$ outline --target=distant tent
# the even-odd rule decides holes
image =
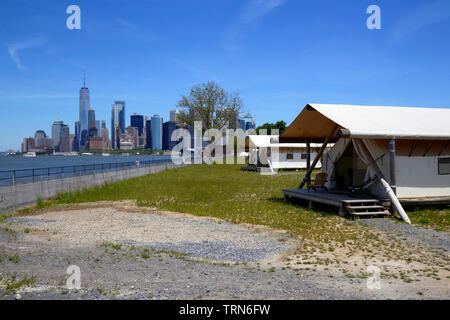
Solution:
[[[305,169],[307,166],[307,147],[306,143],[279,143],[279,135],[248,135],[246,141],[246,149],[249,154],[249,163],[261,167],[270,167],[273,169]],[[321,145],[313,142],[310,147],[312,156],[315,156]],[[316,166],[320,168],[320,163]]]

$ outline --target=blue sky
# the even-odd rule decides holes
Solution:
[[[132,112],[146,115],[161,114],[166,121],[181,94],[186,94],[193,85],[213,79],[227,90],[240,93],[244,103],[258,124],[280,120],[290,123],[308,102],[380,105],[450,107],[450,0],[343,1],[253,0],[232,1],[228,0],[141,0],[70,0],[0,0],[0,150],[19,149],[24,136],[33,136],[36,129],[44,129],[49,135],[52,122],[58,118],[69,124],[71,133],[78,116],[78,91],[85,73],[97,119],[106,119],[109,127],[111,106],[114,100],[127,100],[127,125]],[[71,3],[81,7],[81,30],[68,30],[66,26],[66,9]],[[381,30],[370,30],[366,27],[367,7],[376,3],[381,9]]]

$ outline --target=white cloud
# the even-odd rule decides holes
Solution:
[[[115,20],[117,24],[118,24],[123,27],[123,28],[128,30],[133,31],[137,29],[136,26],[124,19],[120,18],[116,18]]]
[[[178,66],[192,74],[194,77],[199,78],[201,77],[202,71],[199,69],[182,61],[178,59],[173,59],[174,63]]]
[[[19,56],[19,52],[22,50],[28,49],[40,46],[44,44],[45,40],[44,39],[39,37],[34,37],[36,38],[32,38],[24,40],[20,42],[15,42],[8,45],[8,51],[12,59],[16,65],[19,71],[24,71],[27,69],[26,68],[22,63]]]
[[[173,62],[179,67],[191,74],[191,76],[197,80],[207,81],[208,80],[220,81],[220,78],[216,75],[205,71],[181,60],[177,59],[173,59]]]
[[[392,35],[393,40],[399,42],[405,38],[409,35],[432,24],[436,24],[450,17],[450,1],[446,0],[436,0],[421,7],[411,13],[404,18],[395,26],[394,31]]]
[[[238,49],[238,43],[245,35],[248,31],[257,27],[261,23],[265,16],[273,10],[288,1],[286,0],[250,0],[239,14],[233,24],[231,24],[224,34],[222,43],[225,48],[232,51]]]
[[[252,24],[261,22],[262,18],[275,8],[287,2],[287,0],[250,0],[240,15],[239,18],[243,23]]]

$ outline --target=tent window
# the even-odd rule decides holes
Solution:
[[[293,153],[287,153],[286,155],[286,159],[289,160],[293,160]]]
[[[306,153],[302,153],[301,155],[301,159],[303,160],[307,160],[307,154]]]
[[[450,174],[450,158],[438,158],[438,171],[439,175],[445,175]]]

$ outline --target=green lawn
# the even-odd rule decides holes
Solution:
[[[22,214],[38,213],[48,211],[48,207],[61,206],[63,209],[73,204],[106,201],[135,200],[139,206],[149,207],[201,216],[215,217],[236,223],[250,223],[288,231],[291,235],[301,237],[302,247],[296,250],[296,254],[301,255],[302,259],[310,259],[308,263],[316,263],[327,264],[332,262],[346,264],[349,257],[362,253],[365,258],[380,256],[390,259],[424,262],[430,265],[439,265],[443,262],[423,253],[414,257],[414,252],[403,241],[392,241],[392,237],[361,224],[355,224],[350,220],[339,217],[335,209],[309,210],[303,205],[284,201],[282,188],[297,188],[303,175],[286,175],[264,176],[254,172],[240,171],[240,165],[197,165],[164,171],[70,194],[61,194],[53,200],[40,201],[36,207],[22,210]],[[442,230],[449,231],[448,218],[450,214],[450,206],[437,209],[422,209],[409,212],[413,222]]]
[[[317,213],[284,201],[282,188],[297,188],[303,175],[264,176],[254,172],[240,171],[240,165],[203,165],[174,169],[142,177],[134,178],[116,183],[71,194],[60,194],[53,203],[64,204],[92,202],[103,200],[136,200],[138,205],[203,216],[212,216],[238,223],[242,222],[265,225],[275,228],[285,229],[295,234],[301,234],[310,233],[310,223],[322,217],[324,213]],[[330,215],[330,219],[338,218]]]
[[[429,227],[439,231],[450,231],[450,225],[449,221],[450,213],[450,205],[441,205],[437,206],[431,206],[411,208],[406,208],[406,211],[412,223],[424,227]]]
[[[170,170],[86,190],[72,194],[62,194],[48,204],[64,204],[90,202],[105,200],[115,201],[120,200],[136,200],[139,206],[146,206],[178,212],[204,216],[213,216],[237,223],[242,222],[265,225],[272,227],[286,230],[294,234],[309,238],[322,238],[323,228],[336,229],[336,224],[348,224],[348,221],[336,216],[331,208],[328,212],[307,210],[303,205],[297,205],[284,201],[282,188],[297,188],[303,176],[297,175],[287,175],[265,176],[252,172],[240,171],[240,165],[199,165]],[[449,231],[450,205],[437,208],[410,209],[408,213],[413,223],[434,228],[440,230]],[[348,238],[345,234],[338,237]]]
[[[269,226],[275,229],[283,229],[294,235],[300,236],[304,239],[322,243],[332,241],[344,242],[358,237],[353,223],[337,216],[334,211],[330,212],[308,210],[303,206],[284,201],[283,188],[297,188],[303,175],[286,175],[264,176],[254,172],[240,171],[240,165],[197,165],[170,170],[94,188],[71,194],[61,194],[54,200],[48,201],[45,206],[103,201],[136,200],[139,206],[146,206],[166,210],[203,216],[217,217],[235,223],[246,223]]]
[[[414,251],[403,241],[392,241],[392,237],[361,224],[356,224],[337,215],[335,209],[309,210],[303,205],[284,201],[282,188],[297,188],[303,175],[286,175],[264,176],[254,172],[240,171],[240,165],[197,165],[164,171],[70,194],[61,194],[54,199],[39,202],[34,208],[22,210],[22,214],[38,213],[52,210],[52,206],[59,206],[63,209],[74,204],[104,201],[135,200],[138,205],[194,215],[215,217],[236,223],[249,223],[288,231],[291,235],[300,237],[303,245],[295,251],[297,258],[301,256],[305,264],[336,264],[340,266],[347,264],[347,260],[353,256],[362,256],[365,260],[380,255],[382,258],[424,263],[428,266],[445,265],[441,257],[420,251]],[[422,209],[409,213],[413,222],[448,231],[448,219],[450,208],[448,206],[440,209]]]

